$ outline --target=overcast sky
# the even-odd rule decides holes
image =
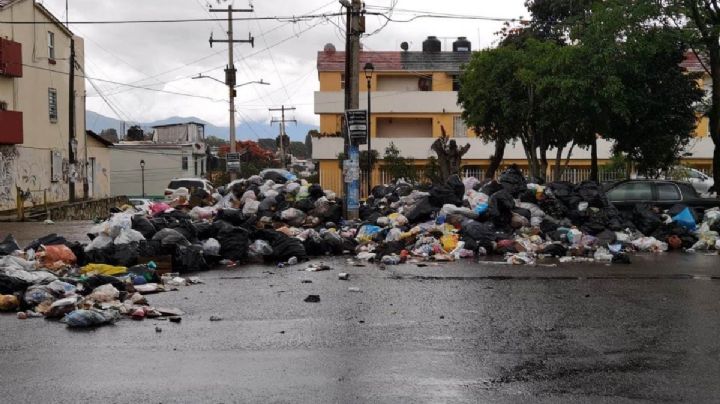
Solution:
[[[212,32],[217,40],[226,38],[227,23],[222,22],[196,22],[177,24],[77,25],[70,27],[75,33],[85,38],[86,68],[88,76],[175,92],[189,93],[213,99],[194,98],[100,83],[95,83],[126,121],[144,122],[175,116],[195,116],[221,126],[227,126],[227,90],[222,84],[209,80],[191,80],[191,76],[203,73],[223,80],[223,70],[227,62],[227,46],[220,44],[209,47],[208,39]],[[313,113],[313,92],[318,89],[316,54],[327,43],[334,43],[338,50],[344,50],[344,41],[336,24],[344,23],[339,17],[331,17],[330,21],[320,19],[295,23],[284,21],[241,21],[234,24],[236,38],[245,39],[250,32],[255,38],[255,47],[245,44],[235,45],[235,57],[239,83],[261,79],[270,82],[271,86],[249,85],[238,89],[237,107],[243,118],[258,121],[270,120],[271,116],[267,109],[285,104],[297,107],[294,117],[303,122],[317,125],[318,119]],[[420,19],[408,23],[392,22],[376,34],[362,40],[366,50],[397,50],[403,41],[409,42],[412,50],[420,50],[423,39],[429,34],[444,38],[447,46],[451,46],[453,37],[465,36],[472,41],[473,48],[494,46],[498,40],[495,34],[503,24],[499,22],[475,20]],[[207,12],[208,6],[227,7],[228,1],[222,0],[69,0],[70,21],[124,20],[190,18],[210,18],[215,16]],[[409,10],[505,18],[527,17],[522,0],[368,0],[367,6],[389,7],[396,2],[393,18],[406,19],[414,15]],[[240,14],[236,16],[284,16],[338,12],[341,8],[337,0],[257,0],[253,2],[255,14]],[[110,116],[117,117],[92,87],[88,86],[88,109]],[[40,1],[60,19],[65,21],[65,0]],[[377,16],[367,18],[367,33],[381,27],[385,20]],[[235,8],[248,8],[248,0],[234,0]]]

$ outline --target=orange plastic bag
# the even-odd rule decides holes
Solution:
[[[54,262],[61,261],[67,264],[75,264],[77,260],[75,255],[70,248],[65,245],[49,245],[47,246],[43,246],[44,256],[44,262],[49,264]]]

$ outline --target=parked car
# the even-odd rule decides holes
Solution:
[[[669,208],[676,204],[684,204],[694,208],[700,208],[704,209],[717,206],[720,206],[720,200],[711,198],[702,198],[690,183],[664,180],[637,179],[621,181],[611,185],[606,190],[608,199],[619,208],[631,208],[638,204],[651,204],[663,208]]]
[[[211,194],[214,192],[214,188],[213,184],[209,181],[201,178],[180,178],[171,180],[168,186],[165,190],[164,194],[166,198],[170,198],[177,189],[182,188],[187,188],[190,194],[197,189],[202,189]]]
[[[667,171],[660,174],[659,178],[666,180],[670,180],[686,182],[690,183],[700,196],[709,196],[709,190],[714,184],[714,180],[713,178],[698,170],[693,168],[681,166],[676,166]],[[638,175],[635,179],[649,179],[647,176]]]

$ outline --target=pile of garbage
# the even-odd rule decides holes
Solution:
[[[360,211],[360,220],[344,221],[342,202],[333,191],[274,171],[235,181],[212,195],[202,191],[177,190],[170,201],[153,203],[147,212],[126,206],[89,230],[89,243],[71,243],[54,234],[35,241],[22,250],[10,235],[0,246],[0,311],[18,311],[20,318],[39,315],[51,318],[63,317],[70,327],[111,323],[124,314],[136,318],[177,315],[178,311],[150,307],[143,295],[170,289],[189,283],[180,274],[204,270],[221,265],[232,268],[245,263],[269,263],[285,266],[327,255],[351,255],[353,262],[376,262],[381,266],[412,262],[435,261],[442,262],[501,255],[499,263],[533,265],[551,256],[559,262],[585,262],[630,263],[630,252],[701,251],[720,250],[720,208],[700,212],[680,204],[662,212],[654,206],[638,205],[629,211],[620,211],[611,204],[599,184],[588,181],[578,184],[555,182],[544,185],[529,183],[515,166],[508,168],[495,182],[452,176],[445,184],[417,185],[401,181],[375,187]]]
[[[114,323],[124,316],[138,321],[147,318],[160,318],[179,323],[184,312],[177,309],[152,307],[144,295],[178,289],[178,287],[200,282],[197,278],[182,278],[177,274],[159,271],[156,263],[152,261],[127,267],[98,263],[83,264],[74,251],[81,252],[93,245],[84,246],[78,243],[70,243],[61,236],[51,234],[32,242],[23,250],[12,235],[8,235],[0,245],[0,312],[17,312],[18,320],[39,317],[59,320],[72,328],[94,327]],[[120,232],[113,240],[122,243],[128,232]],[[106,233],[98,237],[111,237]]]

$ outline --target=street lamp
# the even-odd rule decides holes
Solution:
[[[144,177],[145,162],[146,161],[142,160],[140,162],[141,171],[142,191],[142,197],[144,198],[146,194],[145,193],[145,175]]]
[[[372,180],[372,160],[371,137],[372,120],[371,115],[371,81],[374,71],[373,63],[367,62],[364,67],[364,71],[367,82],[367,113],[368,117],[367,130],[367,146],[368,144],[367,159],[368,172],[367,179],[367,197],[371,196]]]

